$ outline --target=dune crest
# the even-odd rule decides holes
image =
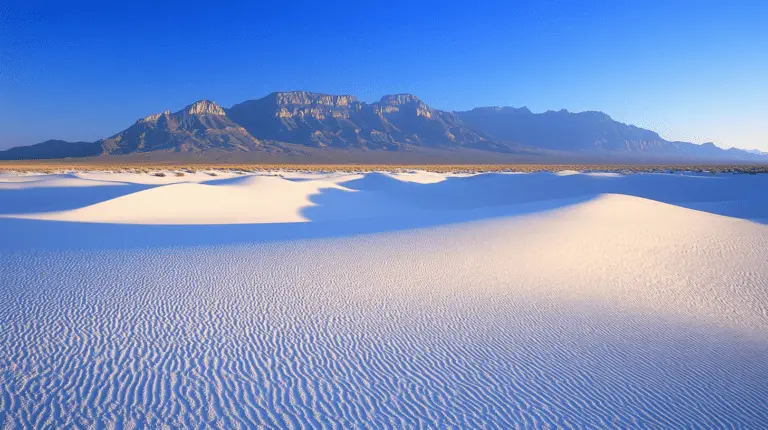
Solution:
[[[452,174],[425,172],[394,173],[378,172],[359,174],[340,173],[310,174],[283,172],[215,177],[203,174],[178,177],[170,174],[164,177],[129,174],[81,174],[22,182],[15,178],[5,181],[0,178],[0,189],[12,189],[64,187],[107,187],[111,185],[134,185],[115,197],[111,191],[103,201],[61,211],[14,213],[7,209],[4,216],[28,219],[125,224],[247,224],[309,222],[318,221],[330,222],[357,219],[409,220],[473,212],[469,219],[523,214],[532,211],[535,206],[551,209],[609,194],[628,195],[718,214],[760,221],[768,217],[768,200],[762,187],[768,187],[767,174],[751,179],[743,175],[714,175],[710,176],[637,174],[633,175],[605,174],[584,174],[574,171],[556,173],[510,174]]]

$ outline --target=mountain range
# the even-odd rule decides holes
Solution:
[[[0,159],[48,159],[52,158],[144,155],[151,158],[183,153],[204,157],[208,154],[229,154],[232,159],[247,153],[294,155],[331,160],[342,157],[344,153],[367,154],[369,160],[381,155],[420,154],[422,160],[435,159],[457,161],[467,158],[508,161],[518,156],[550,161],[565,157],[659,161],[667,160],[768,162],[768,154],[738,149],[722,149],[711,143],[700,144],[666,141],[655,132],[618,122],[602,112],[549,111],[537,114],[524,107],[481,107],[469,111],[451,112],[432,108],[416,96],[408,94],[387,95],[374,103],[365,103],[350,95],[332,95],[295,91],[273,93],[263,98],[243,102],[226,109],[209,100],[198,101],[176,112],[165,111],[142,118],[126,129],[108,138],[92,142],[69,142],[51,140],[34,145],[16,147],[0,152]]]

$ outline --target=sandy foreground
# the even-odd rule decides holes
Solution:
[[[600,428],[768,428],[768,175],[722,174],[515,173],[361,172],[264,172],[257,174],[216,171],[177,174],[171,170],[157,173],[74,172],[48,175],[0,173],[0,427],[170,426],[175,427],[537,427]]]

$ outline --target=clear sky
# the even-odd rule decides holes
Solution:
[[[7,0],[0,3],[0,148],[58,138],[69,140],[96,140],[124,129],[138,118],[167,109],[175,110],[204,97],[225,107],[275,91],[298,90],[353,94],[365,101],[377,101],[383,94],[406,92],[416,94],[437,109],[458,110],[487,105],[527,106],[535,112],[565,108],[572,111],[601,110],[618,120],[654,130],[666,138],[768,151],[768,1],[668,1],[643,0],[585,1],[384,1],[329,2],[215,1],[99,2]]]

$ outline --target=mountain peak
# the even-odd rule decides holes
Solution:
[[[217,115],[221,116],[225,115],[224,110],[214,102],[206,100],[200,100],[184,108],[185,112],[191,115]]]
[[[403,94],[384,95],[380,100],[379,104],[394,105],[401,105],[413,103],[424,103],[416,96],[411,94],[401,93]]]

